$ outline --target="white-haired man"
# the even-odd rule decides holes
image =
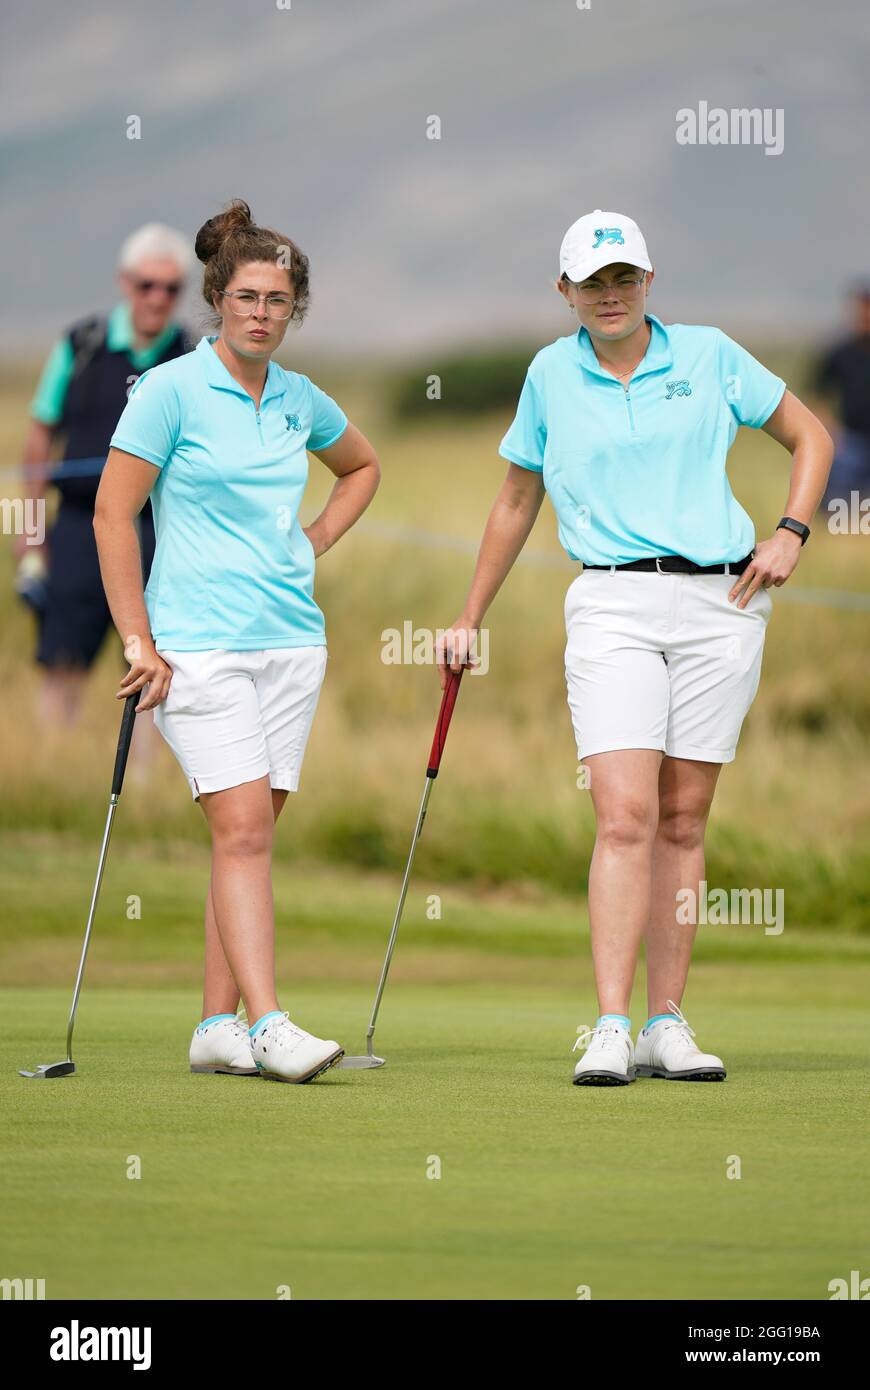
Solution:
[[[120,248],[118,282],[123,298],[108,315],[92,315],[77,321],[57,341],[45,363],[33,401],[24,455],[25,496],[38,501],[50,485],[58,488],[59,504],[54,523],[45,540],[42,582],[38,582],[38,550],[22,539],[17,548],[30,583],[21,587],[39,615],[39,632],[36,659],[43,669],[42,716],[51,722],[71,724],[78,713],[85,680],[112,622],[103,589],[93,531],[93,511],[99,479],[111,437],[135,379],[147,369],[188,352],[191,347],[183,328],[174,320],[175,308],[193,261],[190,243],[181,233],[159,223],[149,223],[130,235]],[[143,569],[147,578],[154,552],[154,527],[149,503],[139,517]]]

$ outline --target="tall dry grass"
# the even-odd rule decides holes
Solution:
[[[329,669],[298,795],[286,810],[279,836],[279,854],[368,867],[399,867],[406,854],[440,696],[432,668],[383,664],[381,634],[410,620],[416,628],[446,626],[459,612],[473,562],[471,555],[384,539],[377,527],[412,527],[472,544],[506,468],[496,450],[506,422],[500,415],[454,424],[433,413],[431,421],[400,430],[390,425],[376,379],[316,379],[338,396],[379,447],[384,483],[363,525],[318,564],[317,596],[328,618]],[[782,591],[770,622],[761,688],[744,728],[737,759],[722,775],[708,835],[708,880],[717,886],[784,887],[791,923],[863,929],[870,925],[870,614],[790,602]],[[520,885],[525,880],[578,891],[584,882],[595,829],[588,794],[576,787],[577,762],[564,694],[562,600],[573,571],[568,565],[520,563],[490,613],[490,673],[465,680],[419,858],[421,872],[436,877]],[[81,726],[70,734],[46,728],[40,720],[30,618],[11,595],[11,556],[4,540],[0,625],[4,718],[0,724],[0,821],[5,831],[100,833],[120,710],[111,697],[122,663],[117,642],[107,643],[90,686]],[[203,821],[169,752],[161,744],[149,769],[133,764],[125,792],[124,819],[128,832],[175,848],[206,838]],[[785,504],[789,460],[768,438],[744,430],[731,457],[732,485],[763,536],[770,533]],[[870,591],[867,538],[830,536],[819,524],[791,584],[792,589]],[[13,452],[27,397],[15,383],[0,408],[0,440]],[[526,550],[558,558],[554,520],[547,503]],[[314,460],[306,513],[312,516],[328,491],[328,480]]]

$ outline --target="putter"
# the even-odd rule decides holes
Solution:
[[[115,811],[119,800],[130,746],[135,718],[135,706],[144,693],[141,689],[126,697],[122,718],[108,812],[103,835],[95,881],[92,894],[83,945],[75,985],[67,1032],[67,1048],[66,1059],[52,1064],[40,1064],[35,1071],[19,1070],[19,1075],[29,1079],[55,1078],[74,1074],[76,1069],[72,1057],[72,1040],[76,1014],[92,927],[98,899]]]
[[[366,1055],[346,1056],[337,1064],[341,1069],[369,1069],[384,1066],[386,1059],[373,1053],[373,1041],[378,1014],[394,950],[412,869],[416,846],[421,833],[434,780],[437,777],[449,727],[464,668],[457,672],[447,671],[448,678],[442,700],[426,773],[425,783],[395,915],[366,1036]]]

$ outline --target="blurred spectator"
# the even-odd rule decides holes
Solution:
[[[32,547],[22,539],[17,547],[22,566],[19,590],[37,612],[39,632],[36,659],[44,669],[41,708],[42,718],[65,725],[75,722],[86,678],[112,622],[102,585],[92,524],[96,493],[112,435],[134,379],[146,369],[186,353],[192,345],[173,315],[194,257],[184,235],[160,223],[150,223],[131,234],[120,249],[118,281],[124,299],[106,316],[93,315],[78,321],[62,335],[47,358],[31,407],[31,420],[24,451],[25,497],[40,499],[51,484],[59,491],[59,504],[54,524],[45,540],[42,573]],[[139,516],[143,570],[146,581],[154,554],[154,527],[150,501]],[[60,463],[47,463],[60,449]]]
[[[835,439],[836,449],[834,462],[820,510],[828,514],[828,501],[839,497],[849,503],[853,492],[858,492],[858,502],[870,496],[870,282],[854,288],[849,297],[851,332],[831,348],[817,365],[816,390],[819,397],[833,408],[833,416],[827,411],[825,422]]]

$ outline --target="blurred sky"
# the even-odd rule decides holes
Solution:
[[[8,269],[0,302],[0,348],[27,353],[80,314],[112,305],[114,261],[121,238],[145,220],[164,219],[190,234],[230,196],[244,196],[259,219],[296,239],[311,258],[313,299],[304,339],[318,351],[396,353],[459,341],[512,337],[547,340],[569,330],[568,315],[551,288],[562,233],[576,216],[599,207],[633,214],[645,230],[658,277],[650,307],[667,319],[713,323],[758,337],[827,334],[837,325],[843,282],[870,273],[870,177],[867,82],[870,53],[870,8],[852,0],[594,0],[587,12],[570,0],[295,0],[288,12],[271,0],[75,0],[70,6],[4,0],[2,60],[2,226]],[[784,153],[768,157],[761,146],[678,146],[676,111],[704,101],[711,106],[784,108]],[[444,124],[441,142],[426,140],[426,118],[434,112]],[[126,139],[126,118],[141,116],[142,140]]]

